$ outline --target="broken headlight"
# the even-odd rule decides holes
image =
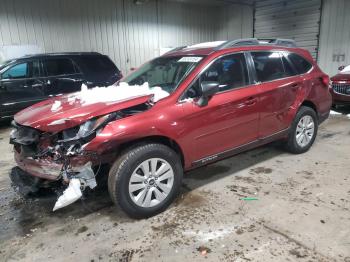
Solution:
[[[89,120],[86,122],[77,127],[66,130],[63,131],[63,138],[60,142],[71,142],[82,139],[86,142],[93,138],[95,135],[96,131],[100,129],[106,125],[109,122],[116,118],[116,113],[113,113],[106,115]]]

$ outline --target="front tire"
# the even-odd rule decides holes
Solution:
[[[311,107],[302,106],[297,113],[294,119],[289,133],[287,142],[286,147],[288,151],[292,153],[297,154],[303,153],[309,150],[313,143],[316,137],[318,129],[318,121],[316,113]]]
[[[108,187],[111,198],[114,203],[119,205],[125,213],[134,218],[146,218],[157,214],[165,210],[172,202],[179,192],[183,174],[182,164],[177,154],[170,148],[162,144],[150,143],[152,144],[145,144],[133,147],[123,153],[114,163],[109,173],[108,182]]]

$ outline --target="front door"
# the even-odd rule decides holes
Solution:
[[[211,65],[187,91],[187,96],[194,97],[194,101],[188,100],[182,105],[186,114],[186,125],[188,129],[184,131],[191,137],[191,141],[193,148],[192,160],[195,161],[215,158],[215,155],[244,145],[257,139],[258,131],[258,112],[257,108],[259,102],[255,94],[257,90],[257,86],[250,84],[245,57],[243,53],[236,53],[219,58]],[[214,81],[220,83],[220,91],[210,99],[208,105],[201,107],[195,103],[196,97],[200,96],[199,86],[201,81]]]
[[[2,73],[0,81],[0,103],[1,115],[9,117],[13,115],[17,112],[33,104],[42,100],[46,97],[43,90],[43,83],[40,79],[40,65],[38,61],[35,60],[26,62],[18,63],[10,67]]]

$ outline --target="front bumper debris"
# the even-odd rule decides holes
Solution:
[[[58,199],[54,206],[53,211],[57,211],[56,210],[67,206],[73,203],[82,197],[81,184],[80,180],[76,178],[74,178],[70,180],[69,185],[65,191],[63,193]]]

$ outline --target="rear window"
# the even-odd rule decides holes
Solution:
[[[44,60],[43,62],[44,68],[46,71],[48,76],[64,75],[69,74],[74,74],[76,73],[76,69],[73,63],[70,59],[64,58],[58,58],[56,59],[52,59]]]
[[[90,72],[98,72],[96,73],[102,72],[119,71],[117,67],[114,64],[108,57],[104,56],[82,56],[80,59],[84,67]]]
[[[312,65],[311,63],[310,63],[305,59],[299,55],[298,55],[294,53],[289,53],[287,55],[289,59],[292,63],[296,69],[299,74],[302,74],[307,72],[311,69]]]
[[[258,82],[265,82],[275,80],[277,79],[286,77],[287,75],[284,70],[283,64],[282,63],[281,56],[279,52],[253,52],[251,53],[254,63]]]

